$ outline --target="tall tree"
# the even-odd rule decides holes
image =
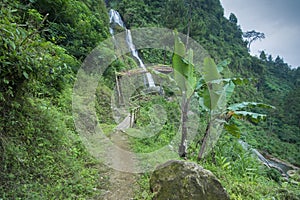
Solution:
[[[267,59],[267,57],[264,51],[261,51],[259,58],[264,61],[268,60]]]
[[[268,58],[268,62],[273,62],[273,58],[272,55],[269,55]]]
[[[283,65],[284,63],[283,59],[278,56],[275,58],[275,64],[278,65]]]
[[[265,35],[264,33],[258,32],[254,30],[250,31],[248,31],[244,33],[243,32],[243,36],[248,42],[248,49],[250,52],[250,47],[252,43],[253,42],[259,39],[259,40],[264,39],[265,39]]]
[[[238,20],[236,16],[234,15],[236,14],[230,13],[229,20],[231,23],[237,24]]]

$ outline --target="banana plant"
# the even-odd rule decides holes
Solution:
[[[217,65],[214,62],[211,58],[205,58],[204,63],[203,76],[199,80],[196,87],[195,94],[198,98],[200,107],[205,111],[209,113],[209,121],[203,138],[201,147],[198,154],[198,160],[202,159],[206,155],[210,152],[218,140],[223,129],[235,136],[240,137],[240,131],[237,125],[231,122],[231,119],[245,119],[254,122],[258,122],[266,118],[265,114],[247,111],[250,108],[275,108],[272,106],[267,104],[254,102],[244,102],[227,105],[228,101],[232,95],[236,86],[239,85],[248,83],[252,79],[234,78],[222,78],[221,72],[226,68],[230,61],[226,60]]]
[[[185,157],[187,152],[187,119],[188,107],[190,99],[194,92],[196,86],[197,80],[194,74],[193,56],[193,52],[191,49],[187,50],[184,44],[180,39],[177,32],[175,32],[175,40],[174,53],[172,57],[172,64],[174,71],[174,78],[178,86],[182,90],[181,111],[181,121],[182,129],[181,142],[179,148],[179,153],[178,151],[180,157]]]

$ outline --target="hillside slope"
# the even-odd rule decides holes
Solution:
[[[253,81],[248,85],[240,87],[233,100],[234,102],[249,101],[264,102],[275,106],[276,110],[269,111],[267,121],[249,129],[245,128],[242,138],[246,140],[261,151],[289,161],[295,164],[300,164],[300,156],[297,152],[300,147],[299,100],[299,90],[300,68],[296,69],[290,69],[288,65],[283,59],[278,56],[274,60],[271,55],[266,55],[259,58],[250,55],[247,48],[247,42],[243,41],[241,28],[237,24],[237,20],[227,19],[223,16],[224,12],[219,0],[198,0],[194,1],[184,0],[178,0],[162,1],[154,0],[150,1],[146,0],[131,1],[121,0],[109,0],[110,6],[119,11],[123,17],[126,24],[129,28],[142,27],[166,27],[172,29],[176,29],[182,33],[187,34],[194,39],[207,50],[217,63],[225,59],[230,59],[230,68],[232,77],[252,78]],[[151,52],[144,50],[141,53],[147,62],[164,63],[163,57]]]
[[[1,45],[0,67],[0,199],[91,199],[100,197],[106,179],[103,164],[93,158],[82,143],[74,125],[72,113],[72,91],[77,72],[86,56],[102,41],[110,36],[108,13],[104,1],[84,0],[2,0],[0,26]],[[278,108],[269,112],[269,117],[266,122],[258,124],[243,122],[239,124],[243,131],[242,138],[260,150],[296,164],[300,163],[299,111],[300,91],[300,68],[291,70],[281,57],[258,58],[250,56],[247,49],[247,43],[242,40],[242,31],[236,22],[223,17],[223,10],[218,0],[134,0],[107,0],[110,6],[119,11],[123,17],[127,27],[165,27],[187,33],[204,47],[217,62],[229,58],[231,62],[229,75],[236,77],[249,77],[254,81],[250,84],[240,87],[232,102],[251,101],[265,102],[274,105]],[[285,182],[280,186],[280,175],[272,170],[266,171],[244,151],[232,137],[227,135],[220,140],[216,149],[219,153],[215,164],[209,161],[201,164],[211,170],[223,181],[231,195],[237,198],[246,197],[251,200],[257,195],[268,198],[269,193],[282,197],[298,197],[288,190],[300,191],[292,184]],[[150,116],[142,117],[150,111],[153,103],[162,104],[169,113],[171,120],[162,127],[161,134],[148,140],[132,141],[132,148],[137,151],[151,151],[167,144],[178,128],[180,111],[176,103],[159,96],[147,97],[143,96],[141,100],[141,114],[136,126],[150,124]],[[97,120],[107,127],[114,127],[115,123],[111,111],[111,91],[99,84],[96,95],[98,99],[95,106],[99,115],[106,116]],[[137,66],[134,60],[125,55],[123,59],[116,60],[104,74],[103,81],[112,89],[115,83],[115,71],[124,71]],[[139,52],[146,63],[171,63],[158,51],[146,50]],[[193,143],[190,152],[198,147]],[[147,181],[142,180],[147,191]],[[138,199],[145,199],[143,194]]]
[[[69,0],[65,1],[55,0],[24,1],[12,0],[4,0],[1,5],[0,34],[1,60],[0,73],[0,184],[0,199],[88,199],[100,193],[101,183],[98,179],[99,175],[98,168],[100,162],[91,157],[82,144],[73,124],[72,109],[72,88],[77,70],[85,56],[102,40],[108,35],[108,18],[106,8],[103,2]]]

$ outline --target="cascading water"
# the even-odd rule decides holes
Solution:
[[[243,149],[248,150],[249,150],[255,155],[256,155],[259,160],[264,164],[269,167],[277,169],[279,171],[286,176],[288,176],[287,171],[293,169],[293,168],[282,163],[279,163],[272,160],[270,160],[266,158],[259,152],[255,149],[250,147],[247,143],[241,140],[239,140],[239,142],[243,148]]]
[[[109,14],[110,19],[110,23],[113,23],[118,25],[124,28],[126,28],[123,21],[122,20],[122,19],[119,13],[116,11],[112,9],[110,9]]]
[[[117,25],[125,29],[126,33],[126,42],[133,56],[138,60],[139,64],[139,65],[143,70],[147,71],[145,66],[142,60],[139,56],[134,44],[133,43],[131,32],[130,30],[126,28],[119,13],[116,11],[112,9],[111,8],[109,12],[110,24],[113,25]],[[146,72],[146,77],[148,84],[150,88],[155,87],[155,84],[151,74],[148,72]],[[110,27],[110,32],[113,37],[114,35],[114,31],[113,27]]]
[[[134,45],[132,39],[131,31],[128,29],[126,29],[126,40],[129,47],[131,51],[133,56],[139,61],[140,67],[144,69],[146,72],[146,68],[143,62],[139,56],[137,50],[136,50]],[[148,81],[149,87],[155,87],[155,84],[151,74],[148,72],[147,71],[146,76]]]
[[[270,167],[269,161],[261,154],[255,149],[251,148],[247,143],[241,140],[239,140],[239,143],[242,145],[243,149],[247,150],[251,150],[253,154],[257,156],[259,160],[269,167]]]

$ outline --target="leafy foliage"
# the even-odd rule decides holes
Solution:
[[[58,0],[53,1],[51,0],[40,0],[34,2],[31,6],[37,10],[43,15],[49,14],[48,25],[49,23],[48,30],[43,33],[43,36],[54,43],[63,47],[72,55],[82,60],[99,42],[107,37],[109,33],[108,28],[108,17],[104,2],[102,1],[95,1],[87,0],[89,1],[71,0],[64,1]]]
[[[26,102],[19,109],[15,109],[3,122],[1,119],[1,124],[6,123],[5,128],[5,135],[1,135],[1,150],[3,153],[1,157],[2,162],[1,167],[1,198],[8,199],[32,199],[67,198],[73,197],[82,198],[95,194],[93,188],[97,186],[97,173],[96,169],[90,169],[85,167],[86,164],[95,165],[96,161],[88,157],[87,153],[80,141],[74,130],[71,116],[59,110],[49,102],[42,100],[30,99]]]
[[[172,58],[172,64],[175,72],[174,74],[174,78],[180,88],[183,92],[186,92],[186,97],[189,98],[193,93],[194,89],[196,85],[196,78],[194,74],[194,67],[192,63],[193,61],[193,53],[191,49],[187,52],[185,52],[185,46],[178,36],[176,32],[175,34],[175,39],[174,54]]]
[[[94,30],[94,33],[81,35],[77,21],[73,21],[74,28],[73,32],[93,43],[87,43],[83,50],[77,55],[74,51],[71,55],[65,47],[80,48],[72,44],[64,45],[56,40],[60,37],[53,38],[45,37],[52,30],[54,21],[61,20],[61,28],[63,22],[66,28],[70,22],[66,18],[74,20],[74,9],[75,1],[9,1],[3,0],[1,6],[0,33],[1,37],[0,44],[1,50],[0,87],[0,158],[1,162],[0,169],[0,199],[84,199],[93,197],[97,193],[97,187],[99,187],[97,163],[86,151],[75,130],[71,113],[71,101],[72,85],[75,74],[80,65],[80,61],[73,56],[81,57],[103,37],[99,37],[99,30]],[[84,3],[78,1],[78,6],[86,10],[84,18],[93,18],[102,21],[98,16],[94,16],[88,7],[84,7]],[[107,30],[106,24],[98,24],[99,29]],[[100,3],[100,8],[105,11],[104,7]],[[79,16],[80,12],[75,12]]]
[[[140,101],[139,105],[141,108],[136,124],[137,128],[144,130],[148,127],[153,130],[145,130],[148,135],[154,130],[155,132],[157,128],[160,130],[153,136],[146,138],[133,138],[132,142],[134,146],[133,147],[136,152],[143,153],[151,152],[160,148],[170,143],[170,142],[177,133],[179,126],[180,107],[176,101],[172,101],[168,102],[167,100],[159,96],[155,96],[150,99],[144,100],[145,101]],[[167,118],[165,124],[162,125],[162,127],[154,127],[148,126],[153,121],[155,121],[157,116],[154,115],[157,114],[152,112],[152,106],[158,104],[162,106],[161,110],[162,109],[167,111]],[[161,119],[157,119],[158,121]]]
[[[240,84],[246,81],[236,78],[232,79],[228,78],[223,80],[220,73],[226,68],[227,61],[223,61],[217,66],[211,58],[205,58],[204,60],[203,75],[200,79],[197,85],[197,91],[196,95],[199,99],[199,106],[203,108],[205,111],[210,113],[210,117],[208,123],[202,142],[198,157],[199,160],[203,158],[214,146],[218,139],[222,131],[219,127],[224,125],[226,130],[230,133],[240,138],[240,131],[238,127],[235,123],[231,123],[231,118],[236,119],[246,119],[253,122],[258,122],[261,120],[265,119],[266,115],[253,112],[246,111],[242,109],[253,107],[274,108],[274,107],[266,104],[253,102],[247,102],[237,103],[230,105],[226,108],[226,102],[232,95],[236,84]]]

